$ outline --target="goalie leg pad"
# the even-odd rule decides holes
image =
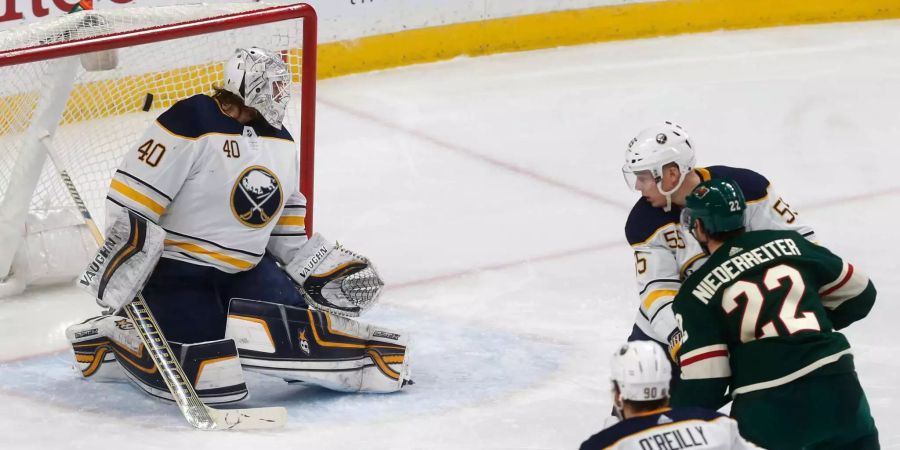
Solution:
[[[66,336],[72,346],[74,361],[73,369],[84,378],[96,382],[127,382],[128,378],[118,365],[110,341],[108,329],[108,321],[125,320],[121,317],[111,316],[101,316],[88,319],[84,322],[67,327]]]
[[[400,390],[410,380],[408,338],[406,333],[378,327],[315,310],[245,299],[231,299],[225,336],[234,339],[240,351],[241,363],[247,369],[292,381],[301,381],[344,392],[388,393]]]
[[[65,331],[73,348],[76,370],[86,379],[96,381],[114,381],[131,380],[139,389],[152,396],[173,401],[171,394],[129,319],[117,316],[101,316],[70,327]],[[203,403],[214,404],[236,402],[249,397],[234,341],[225,339],[192,344],[169,342],[187,377],[192,383]]]

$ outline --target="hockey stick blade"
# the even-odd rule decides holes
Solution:
[[[215,424],[214,429],[221,430],[254,430],[282,428],[287,423],[287,410],[282,407],[269,407],[246,409],[214,409],[206,406],[209,415],[213,420]]]

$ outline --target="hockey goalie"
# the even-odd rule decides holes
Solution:
[[[178,102],[160,115],[134,147],[128,151],[112,179],[108,196],[107,239],[79,280],[111,314],[92,318],[67,329],[79,373],[87,379],[101,381],[126,377],[150,395],[172,399],[132,322],[114,313],[141,293],[201,400],[210,404],[240,401],[248,396],[243,369],[340,391],[388,393],[409,385],[408,334],[355,321],[376,302],[383,283],[370,260],[316,234],[308,239],[304,223],[306,199],[299,191],[298,147],[282,124],[289,98],[290,72],[277,53],[254,47],[239,50],[225,64],[224,86],[214,86],[214,95],[196,95]]]

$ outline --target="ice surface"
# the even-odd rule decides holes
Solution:
[[[413,373],[418,384],[396,395],[349,395],[285,385],[260,376],[248,375],[253,405],[286,405],[292,419],[284,431],[208,434],[190,429],[173,406],[144,397],[129,385],[95,385],[75,379],[69,371],[63,329],[93,313],[92,300],[69,288],[36,290],[0,304],[0,448],[144,448],[241,449],[286,448],[347,449],[573,448],[599,428],[610,410],[607,358],[629,332],[636,307],[631,254],[621,231],[633,196],[619,173],[625,145],[639,129],[663,120],[677,120],[691,133],[701,164],[727,164],[760,170],[817,231],[822,242],[870,274],[880,292],[873,314],[847,331],[885,448],[900,448],[899,335],[891,321],[900,315],[897,244],[893,234],[900,206],[898,101],[900,93],[900,20],[690,35],[457,60],[323,81],[319,87],[316,229],[375,260],[390,286],[368,321],[411,330],[414,335]]]

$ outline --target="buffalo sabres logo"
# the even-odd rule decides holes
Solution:
[[[127,319],[116,320],[115,323],[116,327],[122,330],[132,330],[134,329],[134,325]]]
[[[282,189],[277,177],[267,168],[260,166],[253,166],[246,169],[237,179],[231,193],[231,204],[234,215],[242,224],[255,228],[264,227],[281,208],[283,196]]]
[[[310,355],[310,348],[308,340],[306,336],[306,331],[305,327],[304,329],[298,331],[298,340],[300,345],[300,349],[308,356]]]

